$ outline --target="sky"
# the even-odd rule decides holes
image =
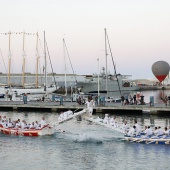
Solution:
[[[152,64],[157,61],[162,60],[170,63],[170,0],[0,0],[0,33],[6,33],[10,31],[16,33],[25,31],[27,33],[34,33],[38,32],[41,45],[39,44],[40,67],[42,73],[42,68],[44,64],[43,43],[43,38],[44,30],[54,73],[65,73],[65,64],[67,73],[72,73],[67,54],[64,55],[63,39],[64,37],[73,68],[76,74],[89,74],[98,73],[98,68],[106,67],[105,58],[105,49],[104,28],[106,28],[117,73],[128,75],[132,75],[133,78],[154,78],[151,70]],[[22,62],[23,48],[22,50],[23,39],[22,34],[11,34],[11,73],[21,73],[22,69]],[[26,66],[26,72],[35,73],[36,39],[36,35],[25,35],[25,42]],[[8,35],[0,34],[0,72],[6,73],[8,66],[8,51],[9,46]],[[113,65],[110,53],[108,52],[108,69],[110,73],[114,73]],[[48,72],[51,72],[50,62],[48,59]],[[66,57],[66,62],[64,62],[64,56]],[[97,60],[99,57],[99,63]]]

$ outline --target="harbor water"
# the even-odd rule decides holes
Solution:
[[[56,133],[52,136],[32,137],[12,136],[0,134],[0,170],[25,170],[29,169],[34,170],[87,170],[131,170],[135,169],[147,170],[156,169],[154,170],[170,169],[169,165],[170,145],[165,145],[143,144],[124,141],[123,139],[123,135],[110,129],[89,122],[83,119],[80,121],[73,119],[56,127]],[[116,115],[120,126],[124,119],[128,121],[129,126],[133,125],[135,118],[143,129],[145,125],[151,125],[151,127],[158,126],[164,127],[170,125],[170,115],[156,116],[144,114],[143,115],[131,114],[118,113],[110,113],[111,116]],[[22,120],[24,119],[28,122],[36,121],[37,119],[39,122],[44,115],[47,122],[53,124],[57,121],[58,115],[57,113],[38,112],[1,112],[0,115],[9,117],[15,120],[19,118]],[[102,115],[94,115],[98,117]]]

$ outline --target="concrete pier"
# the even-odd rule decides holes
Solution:
[[[64,102],[63,105],[60,105],[59,102],[28,102],[27,104],[23,104],[23,102],[17,101],[0,101],[0,110],[18,110],[37,111],[47,111],[58,112],[68,110],[72,110],[83,109],[87,107],[83,105],[79,105],[75,102]],[[149,104],[143,105],[130,105],[122,106],[121,103],[106,103],[106,105],[104,106],[95,106],[93,107],[94,111],[94,113],[97,112],[102,112],[102,113],[118,111],[121,112],[126,112],[126,111],[134,113],[137,112],[143,114],[141,113],[154,114],[161,114],[166,113],[170,114],[170,106],[165,106],[165,104],[156,104],[153,106],[149,106]]]

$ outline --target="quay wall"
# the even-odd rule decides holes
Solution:
[[[0,110],[18,110],[27,111],[37,111],[56,112],[71,110],[73,111],[77,110],[81,110],[87,107],[83,105],[78,105],[77,103],[73,102],[74,103],[69,102],[65,102],[64,105],[60,105],[59,103],[53,102],[28,102],[28,104],[24,104],[21,102],[9,102],[2,101],[4,102],[0,102]],[[161,114],[166,113],[170,114],[170,106],[165,106],[161,104],[156,104],[155,106],[143,105],[133,105],[121,106],[120,103],[115,103],[114,105],[104,106],[97,106],[93,107],[93,113],[95,114],[96,112],[107,113],[113,113],[117,111],[121,112],[122,113],[130,112],[133,113],[139,113],[144,114],[142,113],[153,114]]]

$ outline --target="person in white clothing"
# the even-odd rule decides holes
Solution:
[[[38,121],[35,121],[35,129],[40,129],[40,124],[39,126]]]
[[[127,135],[133,137],[136,133],[136,126],[133,126],[129,131]]]
[[[158,130],[157,136],[159,136],[163,135],[163,128],[162,130],[160,126],[159,125]]]
[[[69,110],[67,112],[68,116],[73,115],[73,111]]]
[[[29,128],[30,129],[35,129],[36,127],[34,122],[33,121]]]
[[[145,131],[145,136],[150,137],[153,133],[151,129],[150,130],[150,126],[149,125]]]
[[[12,122],[11,121],[10,119],[7,125],[9,127],[7,128],[12,128],[13,126]]]
[[[6,115],[5,117],[4,115],[2,120],[5,120],[3,121],[7,123],[7,120]]]
[[[87,105],[87,110],[89,114],[89,117],[93,116],[92,115],[93,107],[92,109],[90,100],[87,100],[85,104]]]
[[[156,135],[157,137],[158,132],[158,128],[156,127],[155,126],[154,135]]]
[[[110,120],[110,125],[113,126],[115,125],[115,120],[113,116]]]
[[[123,126],[122,124],[122,129],[123,133],[128,133],[129,129],[129,126],[127,125],[127,121],[124,121]]]
[[[169,134],[169,129],[168,131],[167,127],[165,127],[163,134],[164,135],[168,136]]]
[[[58,121],[60,121],[64,120],[64,114],[65,113],[61,112],[58,118]]]
[[[27,125],[25,120],[22,120],[21,127],[23,129],[27,129]]]
[[[109,120],[109,115],[107,114],[105,114],[105,119],[104,117],[103,123],[108,124],[109,124],[110,120],[109,122],[110,118]]]
[[[6,121],[2,120],[2,124],[3,128],[7,128],[7,124]]]
[[[63,118],[66,119],[68,118],[68,115],[67,111],[63,113]]]
[[[41,124],[41,128],[42,128],[47,125],[45,119],[45,117],[42,117]]]
[[[136,120],[135,121],[136,133],[136,135],[140,135],[141,131],[141,128],[138,124]]]
[[[15,128],[21,128],[21,124],[20,121],[19,123],[17,119],[15,126]]]

